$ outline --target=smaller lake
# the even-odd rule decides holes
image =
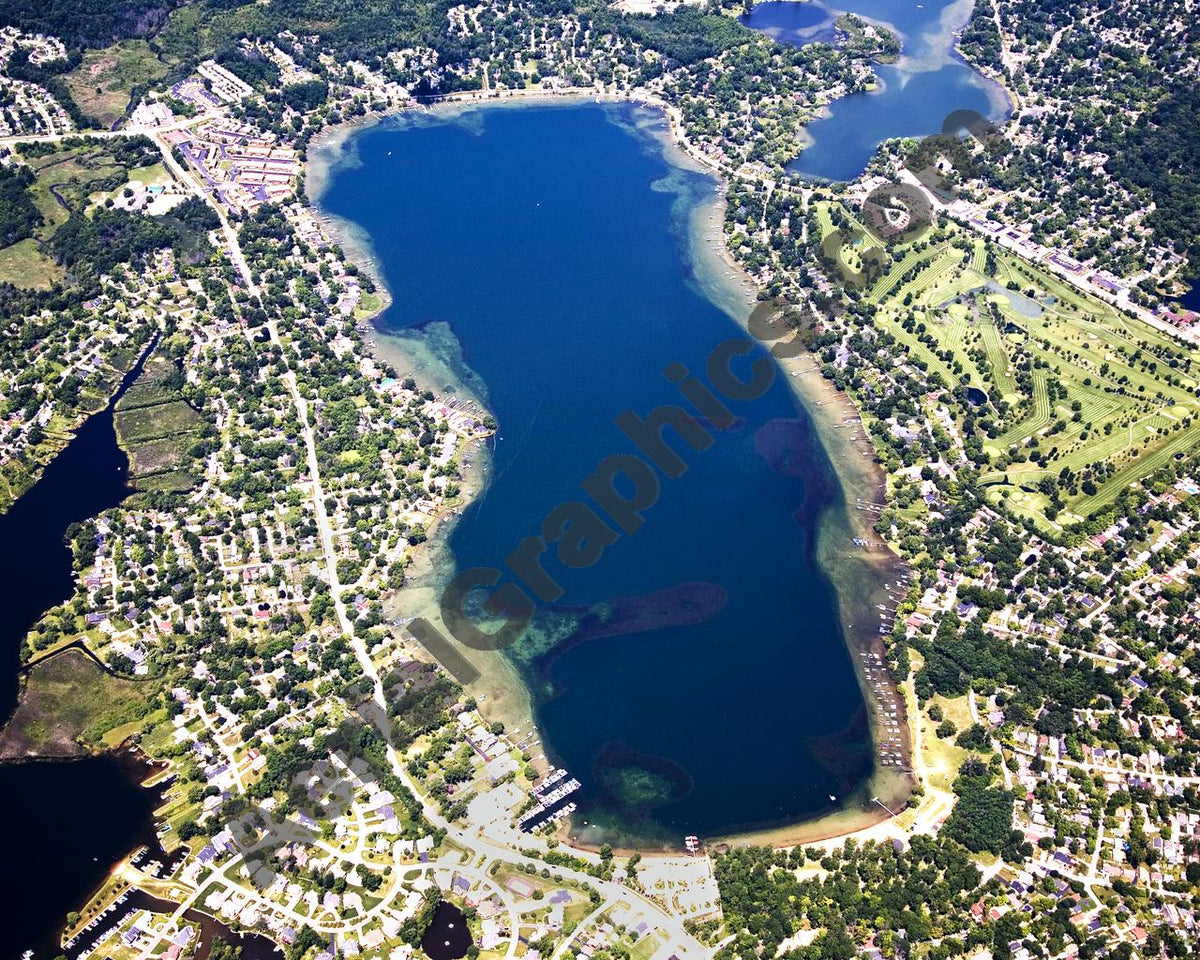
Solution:
[[[473,942],[467,921],[461,910],[453,904],[443,900],[436,907],[432,920],[421,942],[421,950],[432,960],[458,960],[466,955]]]
[[[11,869],[19,872],[19,882],[8,883],[0,904],[0,927],[14,957],[29,948],[37,959],[59,956],[58,935],[68,911],[78,908],[103,883],[113,864],[139,844],[155,845],[153,810],[160,802],[160,791],[138,785],[150,768],[127,752],[118,755],[66,761],[36,761],[0,765],[0,787],[8,836],[5,849]]]
[[[832,21],[840,12],[852,13],[894,31],[902,42],[902,55],[897,63],[875,66],[878,88],[840,98],[806,128],[811,142],[788,169],[814,179],[837,181],[852,180],[861,174],[883,140],[940,132],[944,119],[955,110],[972,110],[995,119],[1008,114],[1008,99],[1001,87],[972,68],[954,50],[957,32],[968,22],[973,6],[972,0],[919,3],[909,0],[836,0],[828,5],[777,0],[757,5],[741,22],[783,43],[797,46],[833,39]]]

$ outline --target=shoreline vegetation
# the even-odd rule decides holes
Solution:
[[[47,466],[73,442],[80,429],[94,416],[103,412],[120,389],[122,381],[138,360],[135,354],[124,369],[119,366],[108,367],[106,372],[112,375],[104,390],[95,394],[92,402],[75,410],[70,418],[52,422],[34,455],[23,463],[15,460],[6,465],[5,473],[0,478],[0,515],[4,514],[39,482]],[[10,466],[18,470],[19,475],[7,472]]]
[[[0,731],[0,764],[37,760],[67,760],[119,751],[134,736],[149,711],[146,692],[152,681],[120,677],[79,638],[67,644],[43,653],[21,667],[16,709]]]
[[[343,149],[351,138],[391,117],[414,113],[444,117],[484,107],[577,106],[587,102],[640,104],[656,110],[667,120],[666,129],[651,130],[668,164],[712,177],[716,184],[711,201],[690,206],[686,235],[688,255],[703,293],[745,330],[761,289],[731,254],[724,240],[725,196],[730,174],[696,149],[686,138],[678,110],[655,95],[638,89],[619,95],[577,90],[549,92],[538,90],[453,94],[423,105],[338,125],[312,140],[305,163],[305,192],[347,255],[374,279],[382,304],[360,320],[373,323],[392,302],[378,262],[361,230],[320,208],[320,199],[335,172],[348,161]],[[874,540],[870,511],[851,509],[851,500],[878,504],[887,486],[886,474],[865,445],[854,443],[845,421],[859,414],[852,400],[824,378],[808,352],[776,362],[798,404],[810,418],[837,478],[837,492],[824,510],[817,543],[818,563],[835,588],[844,637],[868,712],[872,742],[878,756],[882,719],[863,669],[863,656],[884,651],[876,623],[861,620],[884,595],[884,585],[904,574],[901,559],[886,545],[850,555],[846,548],[853,539]],[[874,774],[859,787],[860,809],[848,808],[789,824],[740,830],[708,839],[715,844],[765,843],[781,847],[871,835],[892,836],[892,816],[906,805],[917,783],[912,775],[876,764]],[[396,592],[388,606],[389,617],[425,617],[438,624],[436,572],[447,546],[450,525],[488,480],[487,447],[478,443],[459,498],[430,524],[428,541],[415,557],[409,583]],[[530,695],[516,668],[502,653],[462,650],[481,676],[469,689],[488,716],[511,729],[535,729]],[[376,327],[377,335],[367,343],[375,356],[439,390],[453,371],[425,357],[414,357],[403,339]],[[906,716],[901,718],[902,753],[912,761],[913,742]],[[889,683],[891,695],[907,704],[900,691]],[[565,825],[558,839],[567,841]],[[486,397],[474,397],[485,407]]]

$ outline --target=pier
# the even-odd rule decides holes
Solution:
[[[523,815],[519,821],[520,830],[530,834],[547,823],[555,822],[569,815],[577,808],[577,804],[570,799],[581,787],[578,780],[570,776],[565,768],[557,768],[540,784],[533,789],[532,796],[537,802],[535,806]]]

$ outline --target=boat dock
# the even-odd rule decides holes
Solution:
[[[531,792],[537,804],[520,818],[519,826],[522,831],[530,833],[547,823],[559,820],[573,812],[578,806],[570,798],[581,786],[577,779],[570,777],[566,769],[557,768]]]

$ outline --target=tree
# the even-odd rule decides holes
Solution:
[[[295,941],[287,951],[287,960],[301,960],[308,951],[314,947],[324,945],[325,941],[310,927],[305,925],[298,933]]]
[[[987,767],[976,758],[965,761],[952,788],[959,798],[943,831],[944,835],[956,840],[972,852],[1004,853],[1016,860],[1022,859],[1018,849],[1022,836],[1012,829],[1014,802],[1011,791],[991,786],[992,777]]]
[[[241,947],[232,945],[222,938],[215,938],[209,951],[209,960],[241,960],[242,954]]]

